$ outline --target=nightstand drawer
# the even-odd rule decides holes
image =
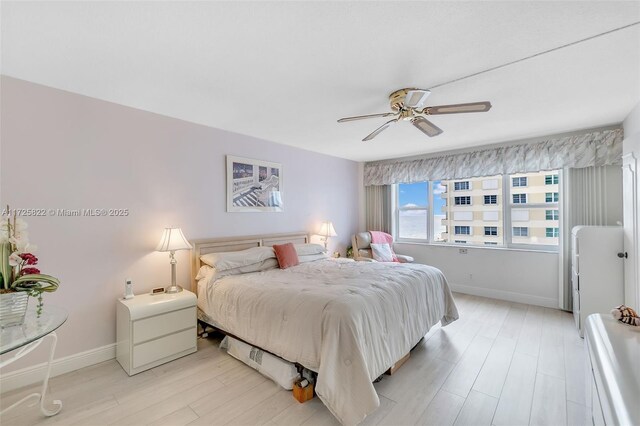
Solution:
[[[195,327],[196,321],[196,311],[195,307],[191,307],[139,320],[133,322],[133,343],[135,344],[151,340],[164,335],[189,328]]]
[[[151,341],[134,346],[133,355],[133,368],[137,368],[161,359],[192,348],[196,347],[196,328],[195,327],[175,334],[170,335]]]

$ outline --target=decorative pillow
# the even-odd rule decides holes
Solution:
[[[324,253],[326,252],[325,248],[321,245],[317,244],[294,244],[298,256],[313,255]]]
[[[261,262],[269,258],[274,258],[276,257],[272,248],[270,247],[255,247],[244,250],[232,252],[211,253],[203,255],[200,258],[202,262],[217,269],[219,271],[231,269],[254,264]]]
[[[214,268],[208,265],[204,265],[202,266],[201,266],[195,278],[196,281],[203,279],[208,277],[214,269]]]
[[[274,245],[273,248],[280,267],[282,269],[286,269],[290,267],[295,266],[299,264],[299,259],[295,247],[291,242],[286,244],[278,245]]]
[[[393,262],[393,254],[390,245],[386,243],[382,244],[378,244],[372,243],[371,246],[373,259],[382,262]]]
[[[304,263],[309,262],[326,259],[329,259],[329,255],[325,253],[319,253],[321,254],[304,255],[300,255],[298,256],[300,264]]]

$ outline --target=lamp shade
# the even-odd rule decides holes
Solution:
[[[180,228],[165,228],[159,244],[158,245],[155,251],[163,251],[161,252],[174,251],[188,249],[192,248],[191,244],[188,242]]]
[[[318,235],[325,237],[333,237],[337,236],[336,232],[331,221],[325,221],[321,223],[320,230],[319,229]]]

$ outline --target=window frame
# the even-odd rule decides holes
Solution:
[[[483,205],[498,205],[498,195],[496,194],[492,194],[488,195],[483,195]],[[495,197],[495,202],[492,202],[487,203],[487,197],[491,201],[491,197]]]
[[[559,209],[555,208],[551,208],[553,209],[545,209],[545,221],[558,221],[560,216],[559,213]],[[549,217],[549,213],[551,213],[551,217]]]
[[[512,237],[529,237],[529,227],[527,226],[512,226],[512,233],[511,231]],[[519,229],[519,235],[515,235],[515,230],[518,229]],[[526,230],[526,234],[524,235],[522,234],[522,230]]]
[[[545,174],[545,186],[548,185],[559,185],[559,174]],[[549,177],[551,181],[549,184],[547,181],[547,180]]]
[[[470,181],[466,180],[467,181],[454,181],[454,191],[467,191],[471,190]],[[466,184],[466,188],[460,188],[456,187],[458,184],[463,185],[461,184]]]
[[[552,204],[559,203],[559,191],[557,192],[552,192],[545,192],[545,204]],[[551,201],[547,201],[548,197],[546,196],[548,195],[551,194]]]
[[[499,235],[498,226],[485,226],[483,225],[484,230],[483,236],[494,236],[498,237]],[[493,233],[491,233],[495,228],[495,234]],[[487,231],[488,229],[490,233],[487,233]]]
[[[471,236],[471,226],[467,225],[454,225],[454,235],[464,235]],[[464,227],[467,231],[468,232],[458,232],[459,228],[461,231]]]
[[[509,176],[511,177],[511,187],[513,188],[517,188],[528,187],[528,178],[527,176],[513,177]],[[515,185],[516,179],[518,180],[518,185]],[[523,178],[524,180],[524,186],[522,183]]]
[[[559,185],[557,190],[558,196],[558,202],[546,203],[514,204],[509,202],[511,193],[511,179],[509,174],[504,174],[489,177],[502,180],[502,187],[497,190],[503,201],[498,210],[502,213],[502,244],[497,247],[491,243],[488,249],[509,250],[521,250],[554,253],[558,253],[562,244],[561,239],[557,245],[514,243],[513,236],[511,215],[512,209],[532,209],[541,208],[558,211],[558,230],[564,226],[563,209],[560,194],[563,190],[563,186]],[[468,242],[455,242],[454,230],[450,223],[447,224],[447,232],[450,240],[446,242],[434,240],[434,199],[433,186],[435,182],[450,181],[455,179],[438,179],[424,183],[428,185],[428,199],[426,229],[426,239],[399,238],[399,226],[398,189],[400,184],[392,184],[392,206],[394,210],[392,228],[397,242],[424,244],[454,247],[464,244],[469,246]],[[562,180],[563,170],[559,169],[556,173],[560,183]],[[470,246],[479,249],[487,248],[487,244]],[[447,184],[447,192],[451,190]],[[445,200],[445,205],[448,205],[448,200]],[[473,197],[471,197],[472,204],[473,206]]]
[[[548,238],[559,238],[559,227],[545,227],[545,237]],[[551,236],[549,236],[549,230],[551,230]]]
[[[528,198],[527,193],[512,193],[511,202],[511,204],[528,204]],[[518,196],[518,199],[521,201],[515,202],[515,197]],[[522,196],[524,196],[524,203],[522,200]]]
[[[457,206],[469,206],[473,205],[473,201],[471,196],[469,195],[465,195],[467,196],[454,196],[454,205]],[[457,203],[457,199],[466,199],[468,198],[469,199],[469,203]]]

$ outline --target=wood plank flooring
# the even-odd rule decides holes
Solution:
[[[365,419],[362,425],[590,425],[588,400],[585,396],[586,353],[583,340],[579,338],[570,314],[556,310],[455,293],[461,319],[445,327],[435,326],[414,350],[410,358],[398,372],[375,384],[381,403],[378,410]],[[113,360],[57,377],[50,381],[49,401],[54,398],[63,400],[63,410],[56,416],[47,419],[36,409],[23,406],[8,413],[0,419],[2,425],[214,425],[335,425],[339,424],[317,397],[303,405],[294,400],[291,394],[219,349],[220,335],[199,340],[199,349],[196,353],[131,377]],[[5,407],[38,387],[34,386],[1,395],[0,406]]]

